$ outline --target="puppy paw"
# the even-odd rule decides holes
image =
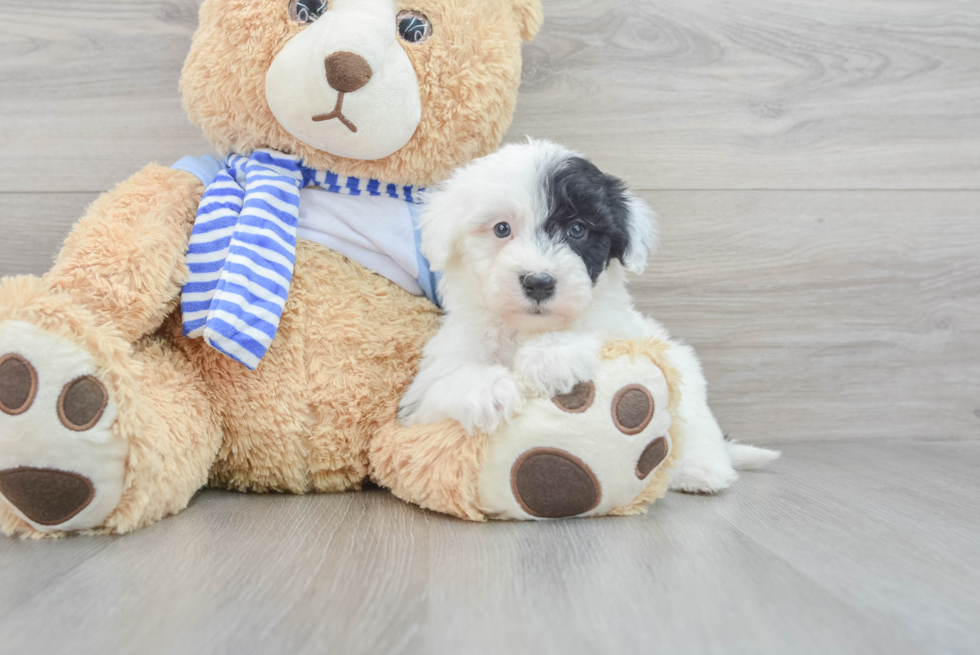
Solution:
[[[477,432],[492,433],[505,421],[515,414],[522,404],[524,397],[518,382],[510,372],[502,367],[492,367],[478,379],[470,381],[466,388],[450,408],[450,414],[469,432]]]
[[[587,335],[545,335],[527,343],[519,349],[515,357],[514,367],[530,394],[545,397],[570,393],[576,384],[592,380],[599,364],[600,343],[598,339]]]

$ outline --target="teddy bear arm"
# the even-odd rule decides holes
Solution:
[[[185,256],[198,205],[204,190],[203,184],[192,174],[151,164],[94,201],[82,219],[75,225],[53,267],[45,277],[52,291],[69,293],[75,302],[117,327],[127,341],[132,342],[157,329],[167,315],[176,308],[186,273]]]

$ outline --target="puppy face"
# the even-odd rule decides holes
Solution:
[[[644,203],[633,195],[622,181],[605,174],[576,153],[547,142],[531,141],[506,147],[457,171],[448,181],[430,194],[422,223],[422,249],[433,269],[445,271],[441,289],[449,311],[475,302],[517,330],[534,332],[564,329],[592,305],[611,269],[622,266],[633,272],[641,273],[654,240],[653,214]]]

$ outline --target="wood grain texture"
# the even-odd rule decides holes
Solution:
[[[0,193],[0,233],[4,234],[0,247],[0,276],[27,274],[40,276],[49,270],[71,228],[84,213],[89,204],[98,196],[94,193]]]
[[[980,188],[980,5],[969,0],[906,0],[899,4],[874,0],[763,0],[751,3],[620,0],[545,0],[546,22],[540,38],[526,48],[525,81],[511,139],[526,134],[552,138],[585,151],[603,166],[645,188]],[[27,4],[6,0],[0,3],[0,191],[94,191],[107,189],[151,160],[166,164],[184,155],[208,152],[209,147],[182,113],[176,84],[196,21],[199,0],[90,0],[83,3]]]
[[[546,20],[540,37],[527,47],[523,93],[512,133],[551,138],[582,150],[603,166],[644,188],[670,189],[727,188],[972,188],[980,186],[980,6],[969,0],[906,0],[900,3],[875,0],[760,0],[749,3],[724,0],[545,0]]]
[[[980,194],[973,192],[688,192],[642,193],[661,216],[662,250],[633,289],[640,307],[695,347],[704,363],[712,405],[724,429],[740,439],[774,441],[888,437],[980,438]]]
[[[186,155],[212,152],[210,147],[183,113],[178,87],[179,74],[197,23],[198,0],[94,0],[56,5],[25,4],[14,0],[0,0],[0,161],[0,192],[46,191],[85,192],[108,190],[152,161],[167,165]]]
[[[718,497],[669,495],[645,516],[515,524],[468,524],[405,505],[383,491],[304,497],[203,492],[183,515],[120,538],[72,538],[51,542],[0,540],[0,640],[6,652],[104,652],[475,653],[745,652],[760,653],[973,653],[980,645],[978,531],[974,516],[980,492],[975,472],[980,463],[980,442],[857,442],[793,444],[772,471],[744,475],[738,486]]]
[[[526,47],[523,91],[510,139],[532,134],[572,145],[633,184],[661,215],[662,251],[634,287],[639,305],[697,348],[705,364],[713,406],[725,428],[746,441],[779,443],[786,455],[770,471],[748,475],[718,498],[670,494],[643,517],[528,524],[468,525],[405,505],[382,491],[330,496],[291,497],[202,492],[183,514],[122,538],[75,538],[39,543],[0,539],[0,648],[3,652],[144,653],[194,652],[387,653],[975,653],[980,651],[977,469],[980,463],[980,4],[969,0],[762,0],[745,4],[723,0],[544,0],[547,20],[539,40]],[[181,111],[177,78],[193,32],[199,0],[100,0],[50,4],[0,1],[0,274],[44,273],[68,230],[96,195],[153,161],[165,163],[210,149]]]

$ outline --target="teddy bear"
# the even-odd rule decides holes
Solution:
[[[7,277],[0,282],[0,530],[31,538],[78,533],[126,533],[181,511],[200,488],[292,493],[357,491],[370,478],[411,503],[470,520],[636,513],[665,492],[668,469],[678,456],[683,427],[671,417],[682,387],[659,342],[608,342],[597,378],[553,399],[532,399],[523,414],[493,435],[467,435],[456,423],[403,427],[395,419],[399,398],[414,375],[423,345],[439,325],[437,282],[413,243],[419,193],[460,165],[495,150],[510,123],[521,78],[521,44],[533,38],[543,19],[538,0],[485,0],[478,3],[420,0],[409,6],[381,0],[205,0],[180,83],[186,112],[223,158],[191,158],[169,167],[151,164],[97,199],[69,235],[51,270],[44,277]],[[599,446],[581,437],[573,454],[567,435],[613,435]]]

